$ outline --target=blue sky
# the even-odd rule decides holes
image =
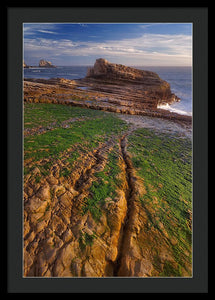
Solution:
[[[23,35],[24,59],[27,64],[32,65],[37,65],[40,59],[48,60],[57,66],[82,65],[93,65],[96,59],[102,57],[113,63],[119,63],[127,65],[158,66],[192,66],[192,23],[95,23],[25,23],[23,26]]]

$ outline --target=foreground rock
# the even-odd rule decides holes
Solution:
[[[123,113],[120,117],[133,126],[126,133],[121,132],[119,136],[112,136],[89,151],[85,149],[66,176],[62,174],[68,166],[68,161],[81,147],[77,143],[55,158],[51,156],[35,162],[30,159],[25,159],[24,166],[30,170],[24,179],[24,214],[23,221],[24,247],[23,251],[24,263],[24,277],[151,277],[162,276],[162,272],[171,265],[173,270],[178,270],[179,266],[172,248],[177,246],[177,240],[167,234],[164,224],[156,218],[157,198],[153,196],[153,207],[140,202],[147,192],[144,180],[139,177],[132,163],[131,156],[127,149],[128,143],[127,138],[132,131],[142,127],[174,131],[179,132],[179,125],[161,118],[171,119],[185,127],[191,128],[191,117],[174,114],[170,112],[157,109],[149,108],[150,101],[157,100],[159,96],[145,98],[145,102],[140,102],[144,89],[144,83],[137,83],[138,79],[128,80],[126,74],[116,75],[119,80],[108,79],[103,75],[99,75],[101,63],[95,68],[88,71],[87,77],[82,80],[69,80],[61,78],[43,79],[29,79],[24,81],[24,102],[55,103]],[[118,174],[119,184],[116,189],[116,193],[104,199],[100,207],[101,215],[96,217],[92,210],[86,209],[92,192],[91,186],[99,179],[98,173],[107,172],[110,159],[112,153],[118,158],[119,173]],[[39,135],[60,125],[65,131],[70,129],[67,125],[74,121],[73,117],[58,124],[54,122],[46,126],[31,128],[25,135]],[[189,276],[190,265],[185,258],[185,263],[181,271],[181,276]],[[155,82],[162,81],[152,74]],[[44,172],[44,165],[50,165],[49,169]],[[100,184],[108,179],[109,173],[103,179]],[[151,88],[157,91],[156,85],[151,84]],[[160,119],[144,117],[146,116],[159,117]],[[188,257],[189,253],[184,251],[183,255]],[[149,220],[154,220],[154,227]]]
[[[131,155],[127,150],[128,142],[127,137],[129,132],[120,137],[112,137],[91,151],[82,155],[79,161],[74,164],[70,174],[66,177],[62,175],[62,171],[65,167],[65,157],[72,155],[75,148],[68,149],[62,157],[52,162],[48,175],[43,175],[37,166],[24,179],[24,249],[23,253],[24,261],[24,277],[31,277],[159,277],[168,265],[177,270],[179,266],[171,246],[177,245],[177,240],[168,234],[157,213],[157,208],[146,203],[143,205],[140,200],[147,192],[144,182],[138,175],[132,164]],[[96,219],[92,210],[85,210],[90,195],[92,184],[98,180],[98,173],[108,170],[109,158],[113,151],[118,158],[119,171],[118,175],[119,183],[116,189],[116,193],[104,199],[100,205],[101,214]],[[181,272],[182,276],[189,276],[190,265],[185,258]],[[155,196],[152,203],[158,203]],[[182,255],[189,256],[188,251]],[[42,161],[37,163],[41,167]],[[165,198],[161,201],[165,205]],[[175,221],[171,220],[173,227]]]
[[[95,151],[82,157],[82,162],[76,166],[68,178],[61,177],[60,172],[62,161],[53,165],[48,176],[41,178],[39,185],[35,179],[35,174],[40,175],[40,169],[34,169],[32,175],[25,179],[24,188],[24,276],[65,277],[96,277],[113,276],[114,266],[118,251],[119,237],[126,213],[126,202],[124,190],[118,190],[114,199],[106,199],[99,222],[94,219],[89,211],[83,214],[83,210],[92,182],[96,180],[94,173],[103,170],[107,162],[108,154],[113,147],[114,142],[110,139]],[[121,180],[125,182],[125,172],[122,168]]]

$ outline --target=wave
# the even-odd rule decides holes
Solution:
[[[192,112],[188,111],[187,111],[170,106],[172,105],[166,104],[160,104],[162,105],[158,105],[157,108],[162,109],[169,110],[170,112],[174,112],[179,114],[184,115],[192,116]]]

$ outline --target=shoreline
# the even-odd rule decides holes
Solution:
[[[161,109],[168,110],[168,111],[177,113],[178,114],[185,116],[191,116],[192,118],[192,112],[179,109],[172,106],[173,104],[174,106],[174,103],[170,105],[168,104],[158,105],[158,107],[156,108]]]
[[[29,72],[23,74],[24,81],[25,80],[49,81],[55,79],[64,79],[68,81],[73,81],[86,86],[78,87],[87,90],[85,91],[94,89],[108,93],[112,92],[115,96],[119,96],[118,90],[121,89],[121,95],[125,96],[125,101],[128,101],[128,93],[129,91],[133,102],[137,100],[145,106],[148,102],[150,106],[149,108],[166,110],[168,112],[172,112],[185,116],[187,115],[192,117],[192,100],[187,94],[187,85],[185,86],[181,84],[179,89],[175,85],[176,79],[175,74],[169,73],[169,67],[165,66],[161,68],[152,65],[152,69],[143,66],[119,66],[124,68],[123,79],[122,76],[121,71],[117,73],[117,65],[107,62],[108,72],[104,71],[106,64],[99,66],[96,60],[95,65],[79,66],[68,66],[69,71],[62,72],[50,71],[45,72],[38,70],[39,73],[34,76],[36,74]],[[147,86],[139,82],[139,89],[136,83],[135,77],[139,70],[156,74],[160,77],[161,81],[169,83],[172,91],[170,91],[174,96],[172,101],[170,95],[167,97],[159,94],[156,101],[156,94],[153,101],[150,100],[150,92],[145,98]],[[102,69],[103,75],[95,76],[87,76],[88,68],[94,70],[96,64]],[[133,78],[128,77],[129,69],[133,70]],[[180,80],[182,73],[177,71],[175,71]],[[186,80],[188,75],[187,70],[184,75]],[[151,78],[150,81],[151,86],[153,89],[153,81]],[[132,84],[134,88],[133,98],[132,96]],[[142,101],[140,97],[141,96],[140,89],[142,89]],[[64,66],[57,66],[57,68],[64,68]],[[77,71],[76,67],[83,68]],[[98,61],[106,61],[102,59],[98,59]],[[109,69],[115,72],[111,74]],[[122,97],[119,97],[120,100],[124,100]],[[123,90],[125,86],[125,94]],[[170,77],[171,74],[175,76]],[[131,88],[128,88],[129,84]],[[155,105],[152,105],[154,101]],[[175,94],[172,93],[173,90]]]
[[[98,87],[90,82],[83,82],[83,80],[69,80],[62,78],[53,78],[48,80],[31,78],[24,78],[24,102],[31,103],[51,103],[81,107],[112,112],[128,115],[132,115],[150,117],[171,120],[185,127],[192,127],[192,116],[184,115],[172,112],[168,110],[157,108],[158,109],[143,108],[138,103],[128,99],[124,100],[124,94],[120,94],[112,93],[112,90],[104,91],[99,91]],[[129,94],[125,96],[129,99]],[[86,89],[82,89],[84,85]],[[117,87],[114,86],[113,89]]]

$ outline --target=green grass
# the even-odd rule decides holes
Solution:
[[[56,104],[38,103],[25,103],[24,108],[24,128],[31,128],[48,125],[54,122],[60,123],[70,118],[77,117],[102,117],[105,113],[101,111],[95,111],[93,110],[76,107],[67,106],[63,105]]]
[[[42,175],[44,176],[48,175],[51,166],[57,159],[64,159],[64,163],[67,163],[67,166],[60,170],[60,175],[64,177],[69,176],[72,167],[75,162],[77,162],[81,155],[93,150],[98,147],[100,143],[104,142],[110,138],[118,135],[127,128],[127,125],[121,120],[111,113],[88,109],[61,105],[57,104],[48,104],[38,103],[36,104],[25,104],[24,113],[24,128],[30,127],[35,128],[39,126],[43,126],[49,124],[54,121],[61,122],[72,117],[87,117],[86,120],[77,121],[70,123],[70,126],[66,128],[59,126],[54,128],[41,134],[29,135],[24,138],[24,160],[32,162],[28,166],[24,165],[24,175],[29,174],[34,168],[36,165],[40,170]],[[40,179],[39,177],[35,179],[39,183]],[[67,152],[66,159],[64,157]]]
[[[86,120],[76,121],[70,124],[68,128],[58,127],[40,134],[31,135],[24,137],[24,161],[30,161],[30,165],[24,164],[24,176],[28,174],[37,166],[41,172],[35,176],[35,182],[40,183],[44,176],[48,175],[50,167],[58,160],[63,160],[63,166],[60,170],[60,176],[65,177],[70,176],[73,165],[84,155],[98,147],[100,143],[104,143],[111,138],[115,139],[115,145],[109,153],[105,167],[102,171],[94,173],[95,179],[90,188],[81,211],[81,215],[90,212],[94,220],[98,223],[104,211],[103,206],[106,200],[114,200],[117,195],[116,190],[122,188],[122,183],[119,178],[121,170],[119,164],[120,157],[118,140],[129,127],[124,122],[111,113],[88,109],[54,104],[38,104],[25,104],[24,113],[24,128],[35,128],[57,122],[60,126],[61,122],[73,117],[87,117]],[[131,154],[133,165],[139,175],[143,180],[146,192],[139,200],[148,215],[148,230],[154,227],[162,233],[161,223],[168,234],[167,242],[173,252],[177,267],[169,262],[165,262],[163,269],[161,270],[158,252],[154,257],[154,265],[161,276],[181,276],[181,270],[191,263],[192,256],[192,232],[190,226],[190,213],[192,209],[192,145],[189,139],[164,134],[160,134],[148,129],[138,129],[128,137],[128,150]],[[96,236],[81,232],[79,242],[80,247],[83,251],[87,246],[91,246]],[[170,241],[178,241],[174,244]]]
[[[79,244],[81,251],[84,251],[85,250],[87,246],[92,246],[95,238],[96,238],[96,234],[95,233],[91,234],[89,234],[86,232],[84,232],[80,231]]]
[[[126,128],[126,125],[112,114],[93,110],[74,107],[69,107],[61,105],[49,104],[28,104],[25,113],[27,119],[31,117],[32,121],[32,126],[36,127],[38,123],[42,124],[43,119],[45,123],[49,118],[49,116],[54,116],[56,120],[65,119],[72,116],[95,116],[102,115],[103,119],[88,119],[85,121],[77,121],[72,123],[69,128],[58,127],[51,131],[48,131],[43,134],[25,137],[24,144],[25,155],[24,159],[32,158],[35,161],[43,158],[55,156],[76,144],[86,144],[89,150],[98,146],[99,142],[102,142],[113,135],[118,134],[124,129]],[[54,115],[60,113],[58,118]],[[34,107],[38,105],[39,109]],[[40,118],[38,118],[38,110]],[[45,114],[47,112],[51,112],[50,113]]]
[[[168,233],[170,239],[173,238],[177,240],[177,244],[173,246],[170,243],[176,260],[180,266],[185,267],[187,261],[191,261],[192,241],[192,232],[188,225],[190,216],[189,212],[192,211],[192,145],[190,140],[185,138],[174,137],[170,135],[162,134],[158,134],[148,129],[139,129],[132,134],[128,139],[129,145],[128,150],[132,155],[132,160],[133,164],[136,169],[139,176],[144,179],[144,183],[147,193],[140,198],[141,203],[148,213],[149,224],[163,232],[159,225],[159,221],[163,224],[165,229]],[[172,269],[170,265],[166,265],[163,272],[169,275]],[[188,258],[184,253],[189,253]],[[174,270],[174,272],[181,273],[178,271]],[[146,208],[150,208],[149,212]]]
[[[166,261],[165,260],[163,271],[159,274],[161,278],[162,277],[180,277],[182,276],[181,269],[180,265],[179,264],[178,268],[174,268],[172,264],[170,263],[172,262]]]
[[[119,158],[117,146],[115,146],[112,151],[109,152],[107,162],[103,171],[95,173],[97,180],[93,182],[90,191],[90,196],[86,198],[85,203],[82,211],[84,215],[88,211],[90,211],[92,216],[97,223],[102,215],[101,206],[105,203],[105,199],[109,198],[114,199],[117,195],[115,190],[119,187],[121,183],[118,177],[120,171],[119,162]]]

